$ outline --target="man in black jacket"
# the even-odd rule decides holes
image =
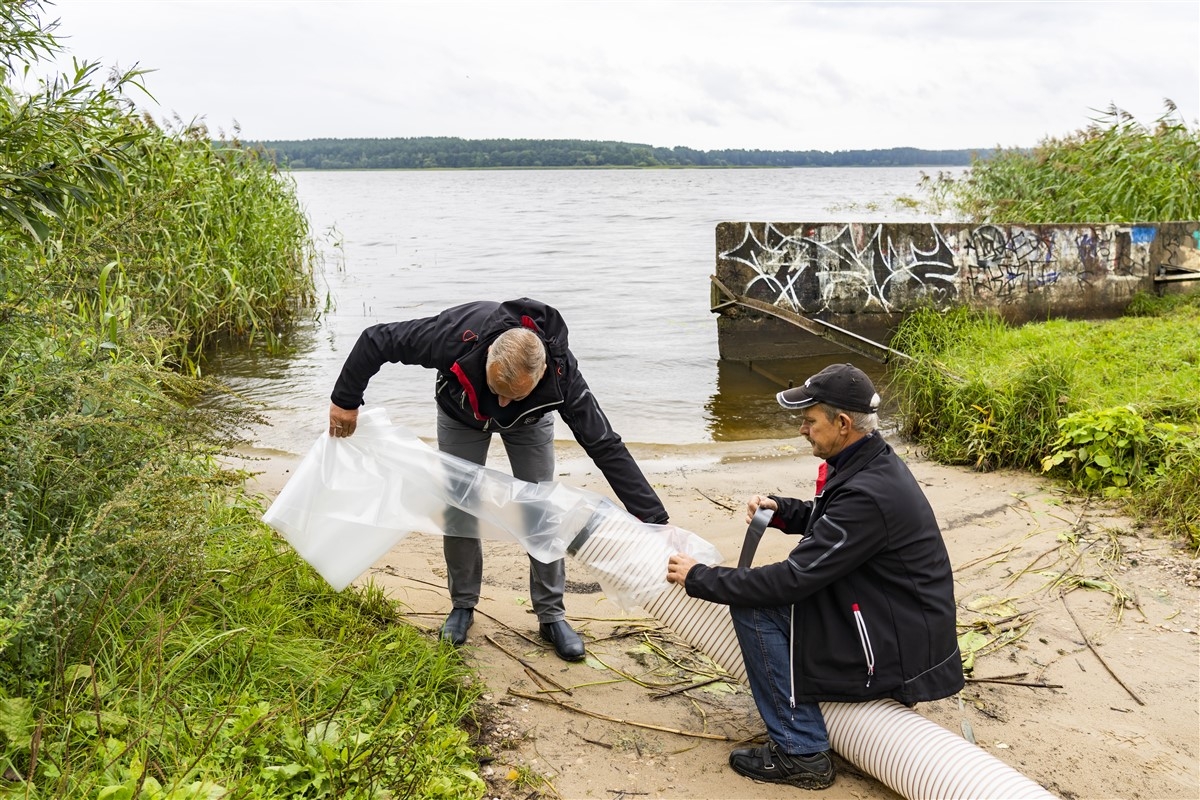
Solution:
[[[437,429],[439,450],[483,466],[493,432],[501,435],[515,478],[530,482],[550,481],[554,474],[554,424],[549,412],[556,411],[605,477],[627,511],[647,523],[667,523],[666,510],[591,393],[567,344],[568,330],[558,310],[536,300],[523,298],[502,303],[479,301],[448,308],[435,316],[365,328],[344,364],[331,396],[329,436],[340,437],[352,435],[368,383],[385,362],[415,364],[436,370]],[[458,646],[465,641],[482,583],[482,550],[476,518],[457,509],[448,508],[443,546],[453,609],[442,626],[441,636]],[[553,644],[558,656],[570,662],[585,658],[584,642],[565,620],[565,567],[562,560],[546,565],[530,557],[530,599],[538,618],[540,637]]]
[[[736,749],[730,755],[731,768],[752,779],[820,790],[833,784],[834,769],[820,701],[854,702],[889,697],[906,704],[943,698],[959,691],[965,685],[958,648],[952,570],[934,513],[907,466],[876,431],[879,397],[868,377],[849,363],[825,368],[800,386],[778,393],[779,404],[802,413],[800,432],[811,443],[813,454],[824,459],[814,500],[755,495],[748,502],[748,521],[761,508],[773,510],[771,525],[802,538],[784,561],[754,568],[709,567],[679,553],[669,559],[667,581],[683,585],[690,596],[729,605],[753,696],[770,738],[764,747]]]

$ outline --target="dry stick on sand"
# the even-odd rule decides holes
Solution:
[[[1033,566],[1047,556],[1058,551],[1064,543],[1060,543],[1040,554],[1021,570],[1013,574],[1010,579],[1005,585],[1005,588],[1009,587],[1024,575],[1032,570]]]
[[[1069,615],[1083,638],[1085,644],[1106,670],[1129,695],[1133,699],[1140,705],[1144,706],[1145,704],[1115,673],[1095,648],[1067,603],[1066,598],[1066,592],[1060,591],[1059,595],[1062,602]]]
[[[526,694],[510,687],[508,693],[521,698],[551,704],[570,711],[594,718],[616,723],[689,737],[701,738],[719,741],[734,741],[727,736],[700,732],[694,732],[622,719],[590,711],[564,702],[555,698]]]
[[[969,683],[985,683],[1000,684],[1029,687],[1034,688],[1057,689],[1063,688],[1063,685],[1034,682],[1030,682],[999,679],[994,679],[974,678],[968,677],[964,680]]]
[[[485,639],[499,650],[521,664],[531,675],[535,675],[542,680],[568,695],[572,695],[571,690],[563,686],[551,678],[538,671],[531,663],[512,652],[500,644],[489,635],[485,635]]]
[[[698,494],[718,506],[732,512],[736,512],[736,508],[721,502],[709,496],[698,488],[693,487]]]
[[[1019,541],[1009,543],[992,553],[987,555],[981,556],[969,562],[953,567],[954,572],[965,570],[982,562],[997,559],[1001,562],[1007,559],[1008,556],[1021,548],[1022,543],[1035,535],[1037,531],[1024,535]]]
[[[717,676],[702,681],[693,683],[685,686],[651,695],[651,699],[660,699],[672,696],[715,683],[726,679],[721,676]]]

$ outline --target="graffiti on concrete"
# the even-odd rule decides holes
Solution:
[[[1055,255],[1054,242],[1047,237],[1023,230],[1007,231],[995,225],[984,225],[965,232],[964,250],[968,268],[963,275],[975,296],[992,298],[1003,301],[1058,283],[1062,276]],[[1092,239],[1078,243],[1081,248],[1090,252],[1093,258],[1101,245]]]
[[[830,234],[827,227],[799,229],[787,234],[768,222],[760,235],[747,223],[741,244],[719,256],[749,266],[754,275],[742,289],[745,295],[809,313],[832,310],[846,313],[870,309],[887,311],[899,298],[920,295],[941,306],[951,303],[956,296],[955,271],[949,245],[933,227],[930,245],[923,247],[911,240],[901,244],[884,235],[882,225],[868,231],[865,225],[846,224]]]
[[[1173,266],[1193,271],[1200,271],[1200,228],[1189,232],[1172,229],[1160,230],[1157,239],[1164,255],[1163,266]]]
[[[1151,275],[1151,247],[1182,249],[1182,242],[1165,243],[1155,226],[1023,226],[928,224],[836,224],[746,223],[740,238],[725,238],[732,246],[718,252],[718,272],[723,260],[750,268],[742,289],[743,295],[808,314],[904,311],[919,304],[943,309],[963,302],[992,305],[1025,302],[1033,295],[1052,297],[1079,291],[1117,276],[1139,278]]]

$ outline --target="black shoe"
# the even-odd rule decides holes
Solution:
[[[772,741],[762,747],[737,749],[731,752],[729,759],[730,766],[735,772],[758,781],[776,783],[782,783],[805,789],[824,789],[832,785],[835,777],[835,767],[828,751],[807,756],[791,755],[781,753]]]
[[[449,642],[456,646],[462,645],[466,641],[468,629],[473,625],[473,608],[453,608],[443,624],[440,634],[440,638]]]
[[[561,620],[555,622],[539,624],[539,633],[542,639],[553,644],[557,655],[564,660],[573,662],[583,660],[585,656],[585,649],[582,639],[570,626],[566,621]]]

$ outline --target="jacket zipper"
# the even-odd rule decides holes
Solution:
[[[789,636],[788,640],[789,660],[789,686],[790,690],[789,703],[789,707],[793,709],[796,707],[795,694],[794,648],[792,645],[794,638],[794,621],[795,605],[791,605],[789,611]]]
[[[488,431],[493,427],[506,430],[512,428],[519,422],[525,419],[530,415],[536,413],[543,414],[561,404],[558,402],[550,402],[524,412],[509,425],[502,425],[496,422],[494,417],[488,417],[484,424],[483,430]]]

